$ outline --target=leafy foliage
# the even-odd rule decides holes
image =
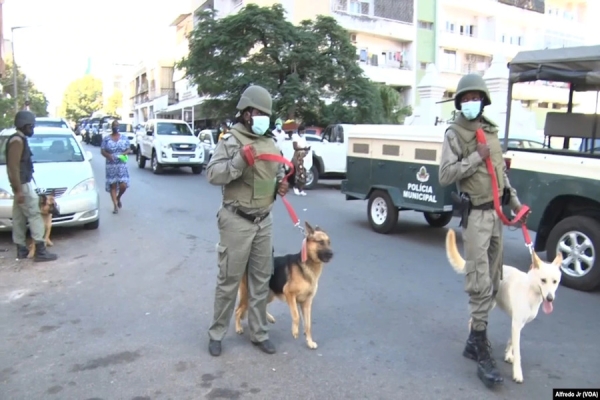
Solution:
[[[17,78],[18,90],[17,96],[20,110],[25,106],[26,93],[29,98],[29,106],[30,110],[40,117],[44,117],[48,115],[47,106],[48,108],[48,101],[44,94],[37,89],[32,81],[27,78],[18,68]],[[13,126],[15,112],[14,99],[7,96],[13,96],[14,91],[13,74],[13,68],[12,63],[8,62],[6,66],[5,74],[0,80],[5,95],[0,98],[0,129],[8,128]]]
[[[94,112],[101,110],[103,107],[103,86],[102,81],[90,75],[87,75],[70,83],[65,91],[61,107],[61,115],[72,121],[76,121],[81,118],[88,117]]]
[[[203,112],[210,118],[230,118],[234,115],[237,102],[244,89],[252,84],[261,85],[271,92],[274,98],[274,117],[299,118],[308,124],[323,125],[336,122],[355,123],[398,123],[399,94],[392,88],[382,88],[365,77],[361,68],[356,61],[356,49],[350,41],[348,32],[331,17],[319,16],[314,20],[303,21],[297,27],[286,20],[284,8],[279,3],[269,8],[250,4],[236,14],[217,20],[214,11],[208,9],[198,14],[198,23],[189,40],[189,56],[178,63],[178,67],[185,69],[188,78],[196,84],[200,94],[211,99],[203,102]]]
[[[123,105],[123,94],[120,90],[116,89],[113,93],[107,100],[105,105],[104,110],[107,115],[123,117],[118,114]]]

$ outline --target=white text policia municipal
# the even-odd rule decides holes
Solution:
[[[408,199],[412,199],[422,201],[433,203],[437,203],[436,197],[433,193],[433,189],[432,186],[424,185],[425,184],[408,183],[407,190],[403,190],[403,197]]]

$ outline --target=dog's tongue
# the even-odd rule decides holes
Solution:
[[[544,300],[542,305],[544,313],[549,314],[553,311],[553,306],[552,302],[547,302],[549,301]]]

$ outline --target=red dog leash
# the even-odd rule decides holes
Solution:
[[[294,172],[294,167],[293,163],[288,160],[284,157],[280,155],[276,154],[261,154],[256,156],[253,154],[251,146],[247,145],[241,148],[249,166],[253,166],[256,160],[268,161],[283,164],[289,167],[290,171],[285,175],[284,180],[287,182],[289,178]],[[295,227],[298,227],[303,233],[303,229],[300,223],[300,221],[294,209],[285,196],[281,196],[281,198]]]
[[[284,179],[287,183],[289,178],[293,173],[295,169],[293,163],[288,160],[284,157],[278,154],[262,154],[255,156],[250,145],[246,145],[241,149],[249,166],[253,166],[256,160],[268,161],[283,164],[290,168],[289,172],[285,175]],[[300,225],[300,221],[294,209],[285,196],[281,196],[282,201],[295,227],[299,229],[304,236],[305,235],[304,228]],[[303,263],[307,261],[306,237],[303,238],[301,253],[301,260]]]
[[[529,206],[523,205],[513,220],[509,220],[503,212],[500,201],[497,176],[490,157],[485,160],[488,172],[490,175],[492,183],[494,209],[503,223],[508,226],[515,226],[530,210]],[[527,228],[524,222],[521,227],[526,246],[533,252],[533,245]],[[487,144],[484,131],[481,128],[476,131],[476,139],[479,144]]]

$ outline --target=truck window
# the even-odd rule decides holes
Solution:
[[[323,134],[323,139],[329,141],[327,142],[331,142],[333,141],[331,135],[332,137],[332,126],[330,126],[326,128]]]

